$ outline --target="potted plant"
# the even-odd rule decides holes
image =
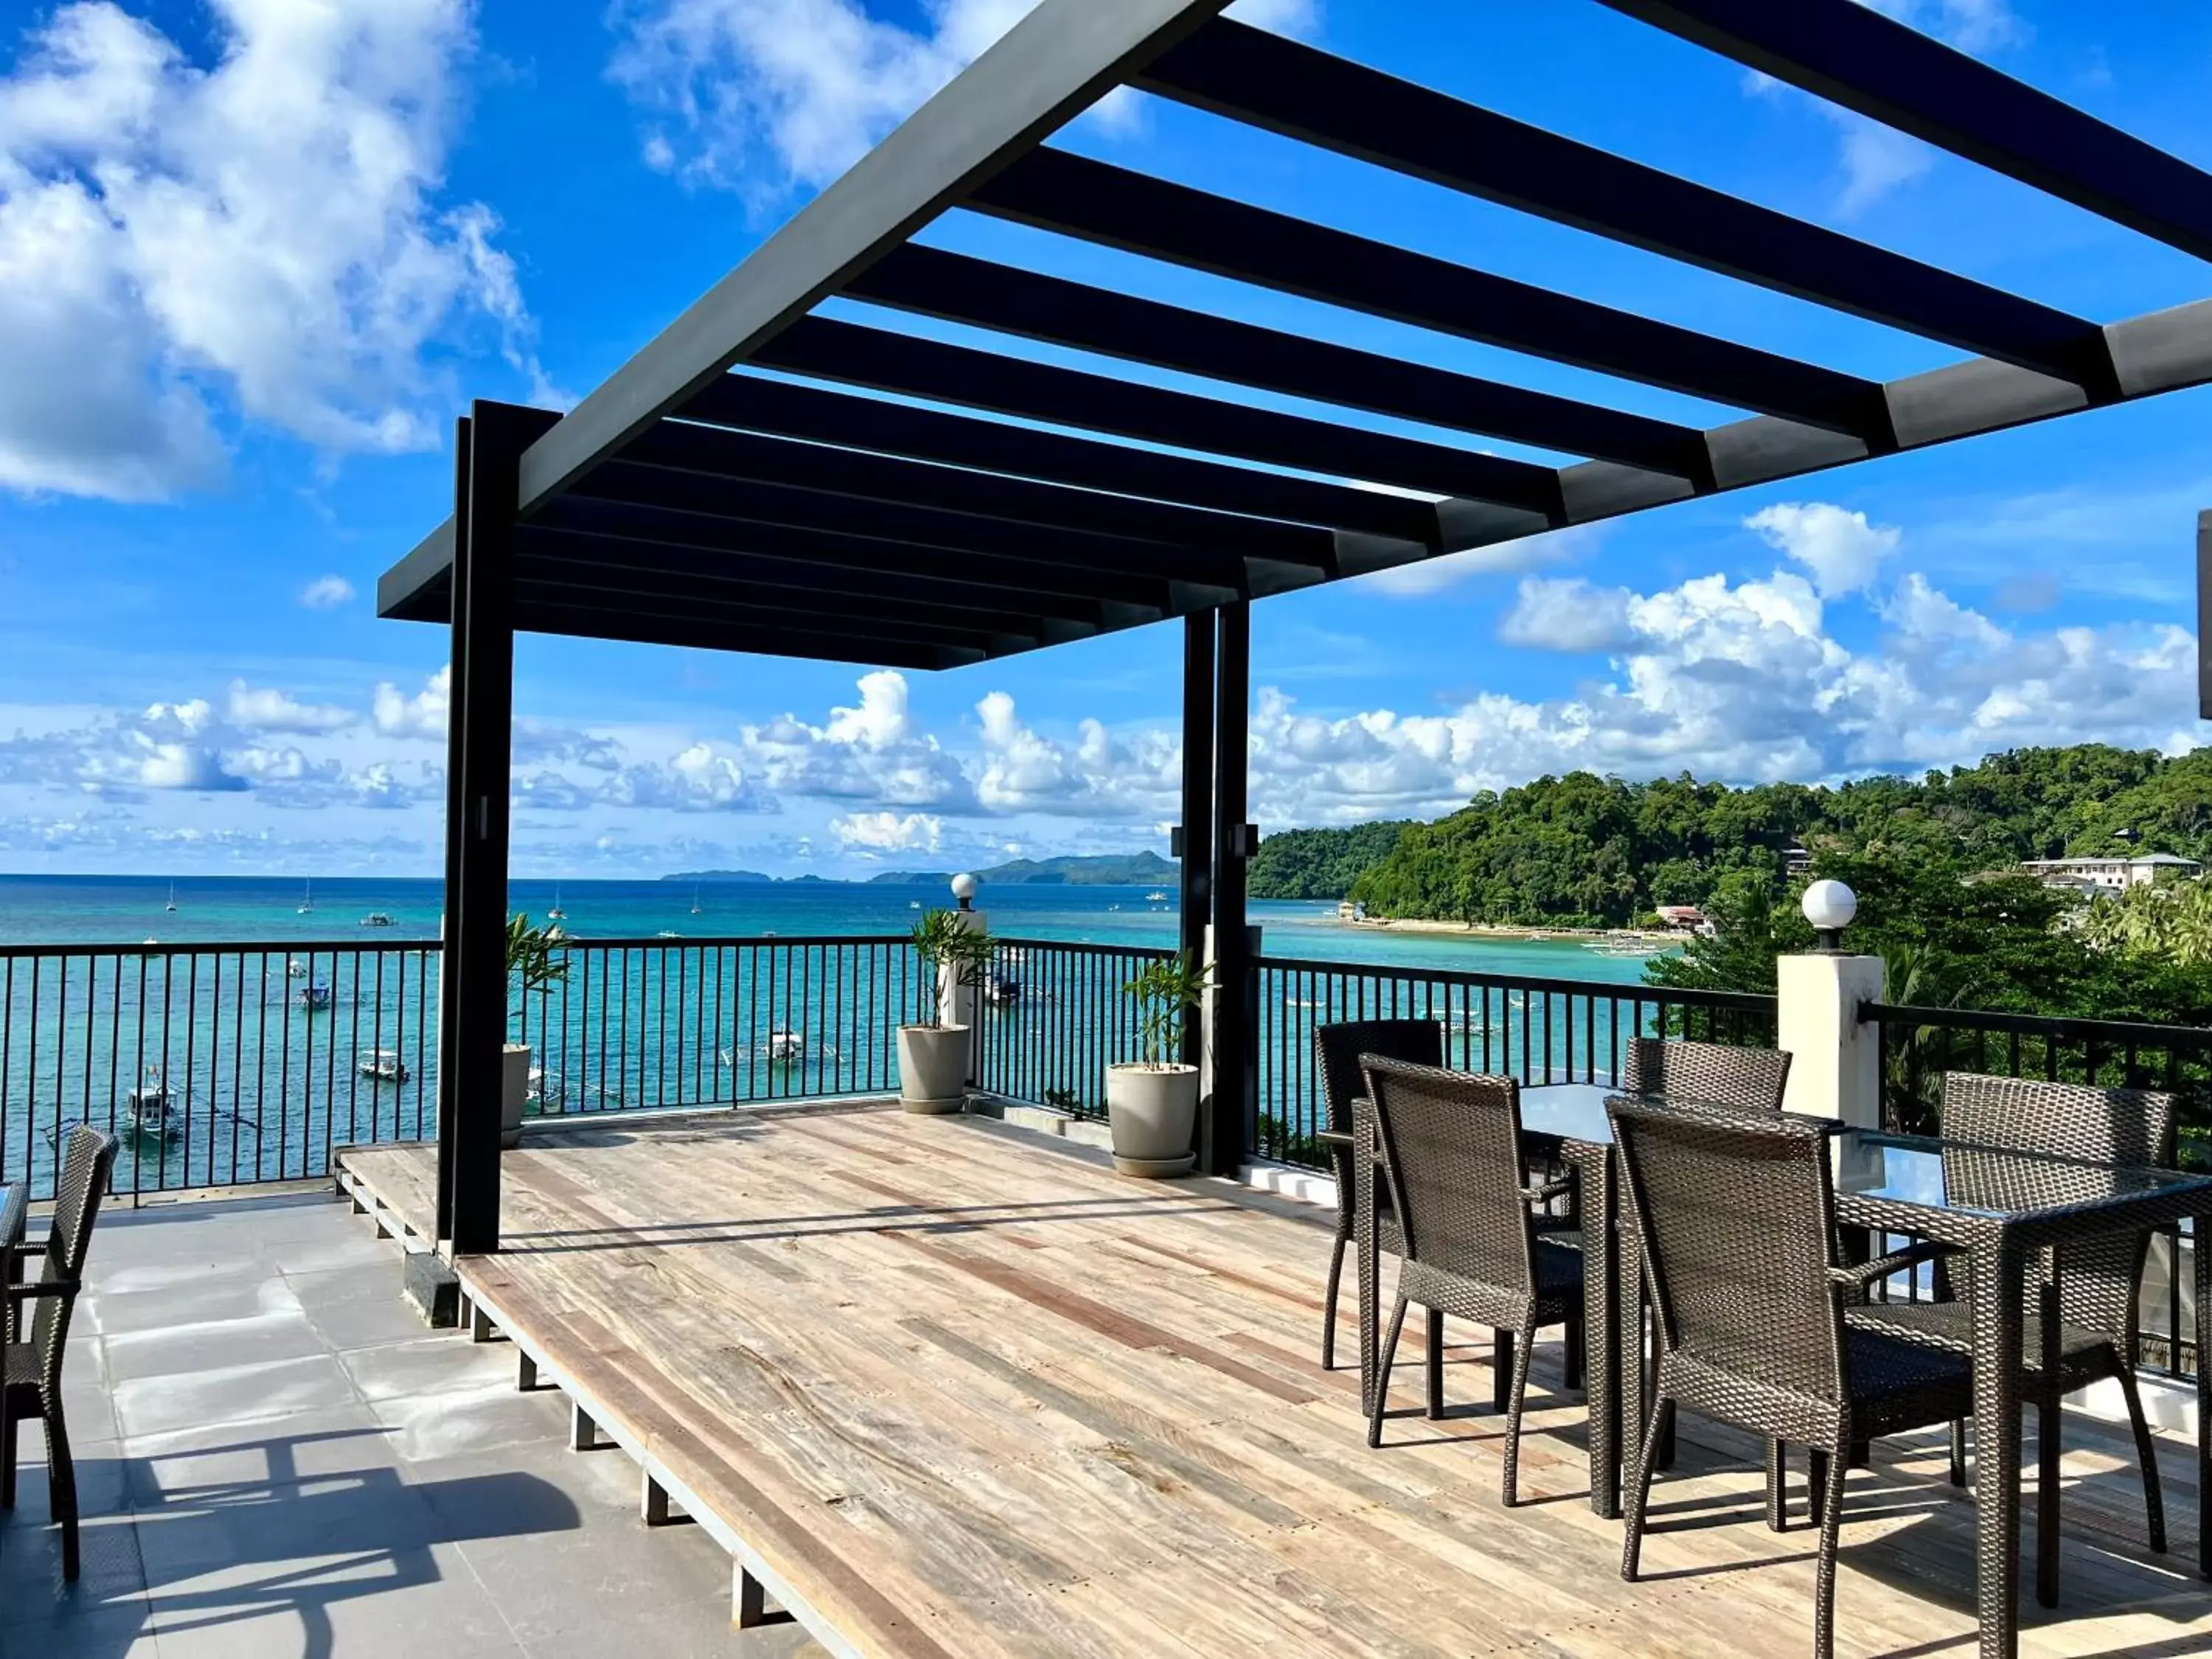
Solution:
[[[906,1111],[921,1114],[954,1113],[964,1108],[969,1056],[969,1026],[947,1019],[948,1014],[957,1014],[957,989],[975,985],[989,961],[991,944],[987,932],[953,911],[936,908],[926,913],[912,929],[911,942],[932,981],[928,1020],[900,1027],[897,1035],[901,1104]]]
[[[525,999],[534,994],[543,999],[552,986],[565,979],[568,965],[556,929],[533,927],[527,915],[518,913],[510,916],[507,932],[505,957],[507,973]],[[520,1143],[522,1121],[530,1091],[532,1050],[527,1043],[508,1042],[503,1047],[501,1146],[510,1149]],[[522,1017],[519,1008],[512,1018]]]
[[[1153,961],[1123,988],[1139,1002],[1142,1060],[1108,1067],[1107,1106],[1115,1165],[1123,1174],[1152,1178],[1188,1173],[1196,1161],[1194,1148],[1199,1090],[1199,1070],[1174,1058],[1180,1053],[1186,1016],[1209,988],[1212,969],[1187,952]]]

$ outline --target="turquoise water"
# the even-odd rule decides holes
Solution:
[[[422,1138],[434,1126],[438,972],[439,883],[418,879],[181,880],[145,878],[0,878],[0,1178],[51,1184],[53,1146],[64,1126],[81,1118],[119,1133],[118,1185],[141,1192],[322,1175],[335,1145]],[[890,1091],[896,1027],[921,1014],[928,990],[903,934],[943,890],[868,884],[560,883],[569,977],[549,996],[512,995],[507,1038],[532,1046],[532,1111],[570,1113]],[[1386,969],[1371,975],[1269,970],[1257,981],[1264,1141],[1272,1152],[1299,1147],[1318,1108],[1305,1060],[1315,1023],[1381,1013],[1423,1014],[1445,1024],[1457,1064],[1547,1076],[1559,1063],[1601,1070],[1627,1015],[1606,993],[1640,980],[1641,960],[1599,955],[1572,943],[1390,933],[1344,926],[1320,902],[1254,905],[1267,957]],[[988,1090],[1097,1111],[1108,1064],[1137,1057],[1125,982],[1146,951],[1176,942],[1176,909],[1139,889],[1006,887],[981,899],[1003,947],[1000,972],[1019,988],[976,1019],[975,1080]],[[1445,971],[1587,984],[1578,995],[1439,982],[1425,977]],[[556,903],[554,883],[515,882],[510,902],[542,921]]]

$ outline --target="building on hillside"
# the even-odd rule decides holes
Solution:
[[[2021,867],[2042,879],[2046,885],[2076,889],[2086,891],[2119,891],[2153,882],[2163,874],[2188,878],[2201,876],[2203,866],[2197,861],[2163,852],[2114,857],[2027,860]]]
[[[1801,845],[1793,845],[1783,850],[1783,855],[1785,876],[1793,877],[1809,874],[1812,865],[1812,855],[1809,850]]]
[[[1662,905],[1656,907],[1656,913],[1662,925],[1669,928],[1692,931],[1701,929],[1705,921],[1699,908],[1693,905]]]

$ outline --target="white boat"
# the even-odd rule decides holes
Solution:
[[[372,911],[362,918],[360,925],[365,927],[389,927],[394,925],[393,918],[387,913],[378,911]]]
[[[378,1048],[363,1052],[357,1061],[357,1071],[361,1076],[380,1082],[403,1083],[409,1079],[410,1073],[398,1050]]]
[[[173,880],[169,885],[168,896],[165,909],[170,913],[175,913],[178,908],[174,882]]]
[[[682,937],[680,933],[675,930],[670,929],[659,930],[657,937],[662,939],[676,939]]]
[[[312,914],[313,909],[312,896],[312,879],[307,881],[304,888],[302,902],[297,908],[297,914],[303,915]]]
[[[693,902],[690,910],[690,915],[696,915],[703,914],[703,908],[701,901],[699,888],[695,885]]]
[[[780,1029],[770,1031],[765,1048],[769,1058],[774,1063],[792,1063],[805,1058],[805,1037],[802,1032]]]
[[[149,1067],[143,1084],[127,1092],[124,1105],[134,1133],[166,1140],[181,1133],[181,1100],[174,1097],[157,1068]]]
[[[562,921],[566,919],[566,913],[562,905],[560,884],[556,883],[553,903],[547,912],[548,919],[551,921]]]
[[[310,1013],[326,1011],[331,1006],[332,994],[330,987],[319,981],[311,981],[300,988],[295,994],[295,1000],[298,1006]]]
[[[308,971],[307,964],[300,959],[295,958],[289,961],[287,966],[288,977],[297,978],[305,977]]]
[[[1167,902],[1168,895],[1162,890],[1153,890],[1146,895],[1146,902],[1161,903]]]

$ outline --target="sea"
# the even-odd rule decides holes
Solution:
[[[441,883],[403,878],[0,876],[0,1183],[27,1176],[40,1196],[52,1189],[59,1146],[78,1120],[115,1132],[123,1145],[115,1180],[133,1194],[324,1176],[334,1146],[422,1138],[434,1132],[437,988]],[[896,1088],[895,1030],[927,1006],[927,984],[903,937],[925,910],[951,902],[940,884],[517,880],[509,884],[510,908],[560,927],[576,946],[558,990],[532,997],[513,987],[507,1039],[532,1046],[528,1111],[563,1114],[881,1092]],[[1249,907],[1268,960],[1396,970],[1368,975],[1288,967],[1270,969],[1259,987],[1264,1152],[1310,1158],[1318,1104],[1306,1056],[1316,1024],[1393,1012],[1443,1021],[1456,1065],[1549,1074],[1553,1064],[1602,1066],[1622,1009],[1605,991],[1641,981],[1646,959],[1577,942],[1394,931],[1343,922],[1330,902],[1271,901]],[[1139,1056],[1124,983],[1137,963],[1115,951],[1173,947],[1179,925],[1172,890],[1012,884],[984,890],[976,902],[1002,947],[989,1009],[975,1021],[975,1080],[984,1089],[1085,1112],[1101,1110],[1106,1066]],[[1589,986],[1590,992],[1414,982],[1438,971]],[[1037,950],[1059,943],[1109,948],[1087,953]]]

